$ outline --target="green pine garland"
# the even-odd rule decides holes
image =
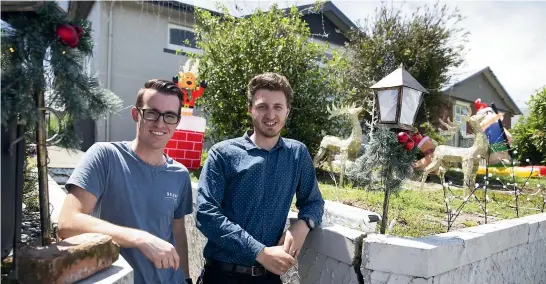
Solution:
[[[87,20],[71,21],[66,13],[60,10],[54,1],[45,1],[33,16],[23,15],[4,20],[10,25],[10,29],[2,29],[2,40],[1,44],[2,92],[1,100],[2,108],[1,122],[5,127],[15,116],[30,132],[35,127],[39,113],[35,105],[36,96],[44,93],[46,106],[54,109],[62,113],[61,120],[64,124],[60,130],[60,145],[69,148],[78,148],[81,142],[77,135],[75,126],[76,122],[82,119],[91,118],[96,120],[116,111],[122,106],[122,101],[110,91],[101,87],[97,78],[88,76],[85,72],[82,65],[84,58],[92,55],[93,41],[91,37],[91,25]],[[84,36],[81,37],[77,48],[71,48],[60,41],[56,33],[57,26],[62,24],[72,24],[82,27]]]
[[[380,128],[374,134],[372,138],[366,146],[365,153],[355,161],[355,166],[347,170],[347,177],[356,185],[370,188],[371,189],[377,189],[378,181],[381,189],[389,188],[392,193],[400,190],[402,181],[410,176],[413,170],[411,165],[415,160],[415,156],[417,151],[417,147],[409,151],[405,149],[403,145],[399,143],[395,133],[385,128]]]
[[[348,178],[353,184],[375,190],[381,190],[385,192],[385,197],[383,207],[382,222],[380,231],[383,235],[386,231],[389,199],[391,194],[398,192],[401,188],[402,181],[410,176],[413,171],[412,164],[415,160],[417,150],[417,146],[410,150],[406,150],[403,145],[399,143],[396,134],[392,131],[386,128],[380,128],[374,132],[374,135],[366,146],[364,154],[356,160],[354,166],[348,169],[346,174]]]

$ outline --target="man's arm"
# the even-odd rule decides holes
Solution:
[[[103,234],[111,236],[116,243],[123,247],[136,247],[138,242],[138,237],[141,231],[130,228],[115,225],[100,219],[90,216],[96,204],[97,199],[94,195],[79,187],[73,186],[65,199],[59,216],[58,231],[59,237],[62,239],[85,233],[91,232]]]
[[[95,144],[86,151],[86,152],[67,182],[66,187],[69,192],[65,199],[59,218],[58,231],[59,237],[66,238],[84,233],[97,233],[111,236],[114,241],[123,247],[137,248],[159,268],[178,267],[179,263],[179,258],[173,245],[144,231],[120,226],[113,224],[90,215],[94,209],[98,199],[103,193],[108,184],[107,177],[110,152],[107,147]]]
[[[176,250],[180,258],[180,265],[184,273],[186,279],[190,278],[189,269],[188,250],[187,239],[187,235],[185,227],[185,221],[183,217],[179,219],[173,219],[173,231],[176,243]]]
[[[284,233],[279,242],[284,248],[286,252],[296,258],[298,257],[304,242],[310,230],[306,222],[301,218],[306,218],[311,220],[317,225],[321,225],[324,208],[324,201],[321,195],[316,178],[315,170],[313,165],[312,160],[307,148],[302,148],[301,154],[301,174],[300,179],[296,193],[296,206],[299,211],[298,216],[298,220],[290,226],[288,230]]]
[[[306,147],[303,147],[301,151],[301,161],[302,165],[299,185],[296,191],[296,206],[298,209],[298,219],[307,218],[312,219],[317,227],[322,223],[322,218],[324,210],[324,200],[319,189],[315,170],[311,156]]]
[[[260,252],[265,246],[255,239],[238,225],[229,220],[222,212],[221,205],[223,201],[226,182],[224,174],[222,157],[212,148],[209,153],[201,174],[198,185],[196,219],[196,226],[211,242],[227,251],[243,255],[250,263],[254,262]]]

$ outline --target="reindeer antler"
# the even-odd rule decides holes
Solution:
[[[336,116],[340,115],[346,112],[347,111],[347,107],[342,105],[341,107],[337,107],[333,101],[332,104],[332,108],[330,108],[327,104],[327,109],[328,113],[330,113],[329,119]]]
[[[468,116],[465,116],[460,123],[453,122],[448,116],[447,121],[447,123],[445,122],[440,118],[439,121],[443,126],[447,128],[447,130],[442,129],[438,127],[439,133],[440,135],[449,137],[447,139],[451,139],[453,135],[455,135],[458,130],[463,123],[466,123],[467,117]]]

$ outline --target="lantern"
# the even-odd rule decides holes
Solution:
[[[429,93],[418,81],[407,72],[401,63],[400,67],[382,79],[371,87],[375,91],[376,101],[379,107],[379,118],[378,125],[382,125],[391,128],[404,129],[408,130],[412,128],[418,110],[421,103],[423,93]]]

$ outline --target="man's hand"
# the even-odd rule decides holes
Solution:
[[[279,246],[283,246],[285,252],[289,254],[296,259],[297,259],[299,255],[304,242],[307,235],[309,231],[309,228],[304,220],[299,220],[289,227],[289,228],[282,236],[278,244]]]
[[[180,259],[175,247],[171,244],[147,232],[143,231],[139,231],[136,242],[136,247],[151,261],[152,261],[157,268],[167,268],[171,267],[177,270],[180,263]]]
[[[296,264],[296,260],[291,256],[285,252],[282,246],[277,246],[273,247],[266,247],[258,254],[257,261],[265,267],[269,271],[277,275],[281,275],[287,272],[289,268],[290,268]]]

